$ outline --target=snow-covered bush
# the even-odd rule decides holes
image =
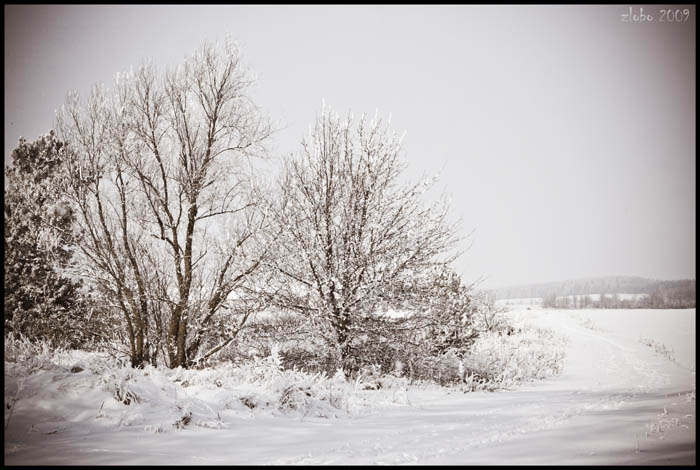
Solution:
[[[271,354],[273,346],[279,349],[283,366],[288,369],[299,368],[314,372],[324,370],[330,374],[334,373],[335,368],[325,369],[325,356],[329,354],[328,346],[314,333],[310,321],[302,315],[267,311],[262,317],[249,320],[247,325],[240,330],[232,344],[208,361],[209,365],[215,365],[219,363],[232,363],[236,365],[242,365],[251,361],[258,357],[266,357]]]
[[[466,311],[445,307],[445,303],[436,301],[431,304],[441,313],[436,316],[430,311],[400,316],[382,315],[364,316],[357,319],[355,325],[361,329],[350,344],[355,372],[348,378],[361,380],[366,390],[381,389],[386,377],[400,378],[409,382],[432,382],[447,386],[466,383],[468,389],[490,389],[510,387],[519,382],[548,376],[558,372],[563,354],[561,339],[549,331],[514,325],[504,314],[477,292],[469,297],[462,290],[459,303]],[[270,317],[249,327],[240,337],[234,354],[243,368],[255,363],[252,355],[270,356],[273,348],[278,348],[280,371],[304,372],[311,375],[322,374],[330,378],[336,372],[338,357],[331,348],[313,334],[313,325],[300,315],[285,315]],[[301,401],[309,397],[302,388],[288,390],[286,394],[296,393]]]
[[[214,367],[195,369],[153,367],[133,368],[106,353],[53,349],[46,343],[37,343],[7,335],[5,341],[5,421],[20,429],[35,427],[53,432],[56,416],[78,425],[81,421],[94,420],[114,427],[135,428],[154,433],[174,432],[192,427],[225,428],[235,421],[260,415],[306,419],[326,419],[362,415],[383,407],[409,404],[411,381],[427,381],[412,386],[454,385],[463,384],[464,390],[488,390],[511,387],[521,382],[558,373],[563,355],[561,339],[547,330],[519,326],[504,330],[486,332],[479,336],[468,351],[460,356],[457,350],[421,358],[415,357],[420,348],[407,347],[405,352],[389,370],[378,364],[362,366],[354,378],[349,378],[341,368],[331,375],[321,371],[313,372],[285,366],[282,347],[270,344],[270,354],[253,358],[240,365],[221,363]],[[51,410],[51,417],[36,409],[36,402]]]
[[[141,396],[132,388],[136,380],[135,376],[136,372],[133,368],[119,367],[113,367],[109,368],[105,368],[100,377],[104,390],[109,392],[113,395],[114,399],[128,406],[134,403],[138,404],[141,400]]]
[[[509,334],[498,332],[486,332],[480,336],[461,361],[462,373],[462,380],[470,390],[493,390],[499,388],[509,388],[522,382],[549,377],[559,373],[564,359],[564,339],[548,329],[529,327],[518,327]]]
[[[273,346],[271,354],[267,357],[255,360],[236,369],[234,379],[238,385],[248,385],[249,392],[240,399],[244,405],[252,409],[268,409],[277,414],[297,414],[302,416],[331,417],[353,413],[363,407],[363,400],[357,395],[357,391],[362,389],[362,382],[348,382],[341,370],[330,377],[324,372],[311,373],[297,369],[284,369],[281,350],[277,346]]]
[[[42,403],[51,410],[53,416],[70,417],[71,421],[96,420],[119,427],[139,428],[156,433],[170,432],[194,426],[212,428],[226,427],[228,422],[258,414],[304,418],[330,418],[363,414],[381,406],[389,406],[406,403],[401,392],[405,384],[398,380],[394,383],[385,382],[380,392],[369,390],[364,381],[347,379],[341,370],[329,377],[324,373],[310,373],[295,369],[283,369],[280,348],[273,348],[272,354],[252,360],[239,367],[224,364],[205,369],[159,368],[147,365],[142,368],[133,368],[123,364],[104,353],[56,350],[10,336],[5,343],[5,421],[15,420],[17,426],[43,426],[43,414],[35,412],[32,403]]]
[[[512,324],[503,313],[494,308],[492,304],[477,300],[471,304],[469,341],[454,343],[455,347],[443,348],[436,354],[432,339],[417,328],[397,342],[403,346],[392,359],[401,365],[399,374],[407,377],[411,382],[426,381],[446,385],[466,384],[469,390],[507,388],[524,381],[543,378],[559,373],[564,355],[563,339],[550,330]]]
[[[654,350],[656,354],[660,355],[673,362],[675,361],[674,353],[672,348],[670,348],[664,344],[656,341],[650,338],[640,338],[640,342]]]
[[[478,291],[473,294],[471,305],[471,316],[474,329],[481,334],[488,332],[495,332],[501,334],[511,334],[515,331],[513,327],[504,315],[504,310],[496,307],[492,301],[490,301],[484,291]]]
[[[16,335],[10,332],[4,336],[4,349],[5,375],[28,373],[44,369],[50,369],[56,367],[56,358],[63,357],[67,354],[66,350],[52,346],[49,341],[45,340],[32,341],[20,334]]]
[[[373,315],[358,318],[353,327],[357,332],[348,347],[352,354],[347,358],[346,365],[351,365],[351,372],[347,377],[371,381],[388,373],[420,379],[431,380],[434,374],[423,368],[433,367],[434,359],[440,357],[435,352],[434,343],[431,339],[431,330],[425,327],[424,318],[393,318],[386,316]],[[314,334],[313,325],[300,315],[282,315],[254,323],[241,332],[234,347],[221,357],[241,366],[254,362],[254,357],[269,356],[274,346],[279,349],[280,363],[283,370],[298,370],[313,374],[322,373],[330,377],[335,374],[340,364],[340,356],[337,350]],[[398,363],[401,370],[396,372]]]

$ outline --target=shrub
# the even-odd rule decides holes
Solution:
[[[497,388],[510,388],[520,383],[536,379],[541,379],[558,374],[562,367],[564,356],[564,339],[550,330],[524,326],[514,330],[513,334],[502,334],[498,332],[489,332],[482,334],[462,360],[464,371],[463,381],[469,390],[493,390]]]

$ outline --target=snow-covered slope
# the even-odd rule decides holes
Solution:
[[[5,464],[406,464],[694,464],[696,427],[695,310],[543,310],[535,309],[509,312],[515,323],[524,322],[556,330],[567,337],[565,366],[558,376],[508,390],[470,393],[431,386],[398,387],[381,391],[346,392],[346,404],[356,409],[330,417],[273,412],[260,406],[250,410],[241,398],[215,382],[235,379],[192,372],[145,371],[162,376],[149,382],[151,389],[129,388],[122,377],[105,377],[103,388],[92,388],[94,374],[88,370],[71,374],[69,365],[82,363],[80,357],[66,358],[64,367],[44,368],[21,383],[6,362],[5,403],[11,403],[17,397],[5,436]],[[110,387],[122,383],[124,392],[132,390],[143,399],[137,413],[113,400]],[[193,423],[179,430],[171,426],[189,410]],[[162,406],[144,406],[143,398],[159,397],[172,408]],[[246,385],[251,396],[264,397],[253,381]],[[224,414],[210,409],[216,404],[232,403]],[[168,426],[167,432],[158,432],[157,425]],[[176,383],[169,374],[181,373]],[[192,382],[183,388],[183,379]],[[10,415],[6,405],[5,421]]]

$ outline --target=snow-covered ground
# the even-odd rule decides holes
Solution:
[[[695,352],[695,310],[543,310],[535,308],[509,312],[514,322],[524,322],[552,329],[567,337],[564,370],[557,376],[504,391],[464,393],[460,390],[426,386],[392,390],[362,391],[354,412],[328,418],[250,410],[239,402],[216,414],[216,420],[158,432],[158,423],[169,422],[183,410],[173,410],[171,416],[164,416],[157,404],[126,407],[101,388],[91,388],[95,377],[87,370],[75,374],[64,368],[44,368],[22,380],[5,362],[5,404],[16,401],[11,414],[5,406],[5,464],[504,464],[695,464],[696,401]],[[214,411],[195,408],[230,401],[214,377],[187,371],[175,384],[152,371],[152,384],[135,389],[141,396],[156,396],[192,407],[193,419]],[[67,358],[67,364],[80,359]]]

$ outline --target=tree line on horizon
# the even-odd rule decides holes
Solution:
[[[594,308],[617,309],[658,309],[681,308],[695,308],[695,284],[688,282],[678,286],[658,289],[650,295],[646,294],[637,295],[633,298],[625,298],[618,294],[601,294],[594,297],[590,295],[578,295],[562,296],[550,295],[542,298],[542,307],[547,308],[574,309]]]
[[[562,308],[694,308],[696,301],[696,281],[693,279],[662,281],[630,276],[617,276],[613,277],[590,278],[531,285],[506,287],[489,291],[489,295],[492,301],[517,298],[541,298],[546,306]],[[623,298],[620,294],[642,294],[633,299]],[[606,296],[601,298],[601,293]]]

